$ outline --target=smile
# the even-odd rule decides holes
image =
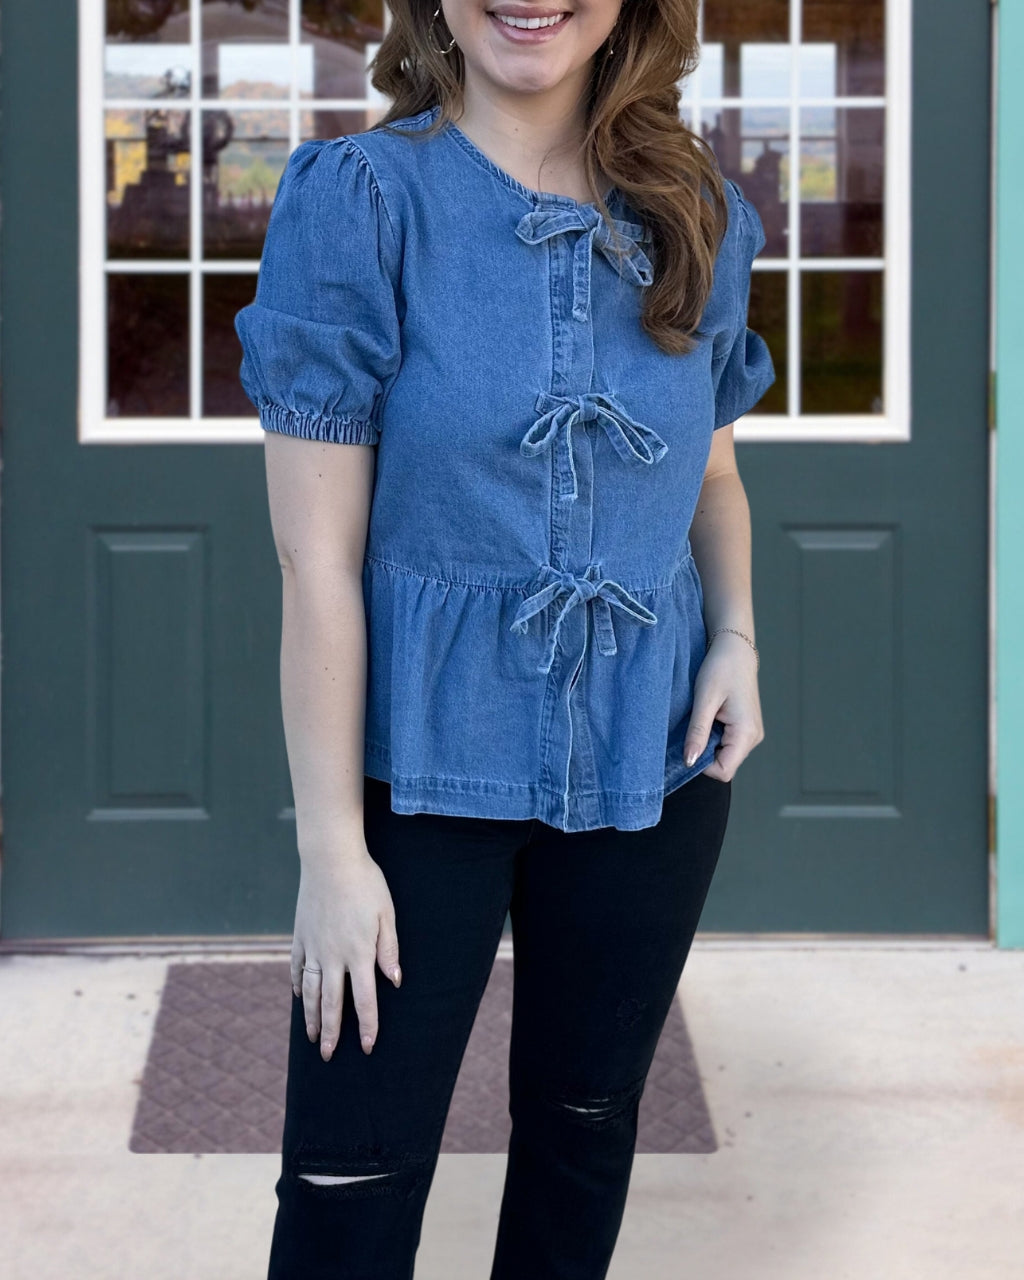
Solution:
[[[498,20],[508,25],[515,26],[521,29],[532,29],[554,25],[562,21],[569,16],[568,13],[560,13],[551,17],[523,18],[509,16],[502,14],[495,14]]]
[[[546,40],[552,37],[569,22],[572,16],[570,12],[549,12],[533,16],[510,13],[487,12],[489,19],[501,30],[503,35],[515,42],[537,42]]]

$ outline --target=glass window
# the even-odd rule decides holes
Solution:
[[[82,440],[200,441],[262,439],[257,419],[237,380],[241,354],[233,326],[234,314],[252,298],[272,200],[289,154],[302,140],[367,129],[377,116],[376,98],[365,69],[384,35],[384,0],[81,0],[80,9],[82,119]],[[106,198],[97,189],[102,174]]]
[[[683,117],[713,148],[725,174],[735,179],[758,210],[767,242],[754,264],[749,323],[768,341],[779,377],[736,433],[755,439],[907,439],[909,416],[906,370],[909,360],[909,196],[907,186],[909,4],[880,0],[704,0],[701,16],[702,62],[696,74],[683,85]]]
[[[240,355],[232,315],[251,298],[272,200],[289,153],[303,140],[366,130],[381,110],[365,71],[384,33],[388,13],[379,0],[80,0],[82,145],[81,440],[197,441],[261,439],[257,418],[237,383]],[[736,434],[757,439],[906,439],[909,433],[909,0],[702,0],[702,64],[681,87],[681,117],[713,147],[724,172],[738,181],[761,215],[767,244],[753,266],[749,321],[771,348],[779,378]]]

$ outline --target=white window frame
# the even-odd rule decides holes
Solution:
[[[910,372],[911,226],[910,156],[911,96],[911,0],[885,0],[885,95],[881,97],[799,98],[802,0],[790,0],[790,90],[786,99],[702,97],[700,68],[686,86],[685,106],[693,128],[699,133],[705,110],[772,106],[790,111],[789,256],[756,259],[753,270],[787,272],[788,414],[748,413],[736,422],[736,440],[812,442],[906,442],[911,438]],[[190,163],[190,260],[182,264],[158,260],[106,260],[105,110],[153,110],[154,99],[108,99],[104,98],[105,4],[95,0],[79,0],[79,387],[78,442],[84,444],[259,443],[264,435],[257,417],[202,417],[203,275],[239,273],[256,275],[257,262],[246,260],[202,260],[201,219],[202,186],[196,166]],[[818,106],[884,108],[884,237],[882,258],[801,258],[793,250],[799,243],[800,193],[797,144],[801,109]],[[800,359],[800,269],[883,270],[883,400],[887,411],[880,415],[814,415],[797,413]],[[191,416],[185,417],[107,417],[107,276],[110,272],[180,273],[189,277],[190,319],[189,366]],[[264,100],[203,99],[195,95],[201,86],[200,3],[190,4],[193,96],[167,102],[168,109],[191,111],[191,138],[202,138],[201,114],[204,109],[288,109],[290,150],[299,144],[300,115],[303,110],[384,111],[389,103],[367,83],[367,97],[359,99],[299,99],[295,74],[287,98]],[[296,63],[300,52],[300,0],[289,0],[289,40]],[[391,14],[384,6],[385,31]],[[367,47],[368,61],[378,46]]]
[[[788,256],[759,256],[752,270],[787,272],[787,414],[748,413],[736,422],[736,440],[812,442],[905,442],[911,439],[910,365],[911,240],[910,140],[911,136],[912,0],[885,0],[885,95],[823,98],[800,97],[800,49],[802,42],[802,0],[790,0],[790,84],[787,98],[702,96],[702,66],[685,85],[684,104],[691,127],[700,135],[703,115],[709,110],[773,107],[789,111],[790,167]],[[884,109],[884,224],[882,257],[801,257],[797,251],[800,241],[800,158],[798,151],[800,112],[813,107]],[[884,414],[799,414],[801,339],[801,270],[883,271],[882,397]]]

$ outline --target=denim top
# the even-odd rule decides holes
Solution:
[[[243,351],[240,380],[264,428],[323,441],[375,446],[374,489],[362,575],[368,634],[365,773],[390,783],[394,811],[543,821],[564,831],[645,828],[658,822],[664,795],[710,765],[724,727],[716,720],[706,749],[689,769],[682,758],[695,678],[706,648],[702,590],[688,536],[715,428],[731,423],[757,402],[776,377],[766,343],[746,323],[752,260],[766,242],[760,218],[734,182],[727,180],[729,216],[698,345],[686,356],[665,354],[639,326],[644,289],[653,282],[649,232],[616,188],[605,197],[616,227],[610,232],[594,204],[530,189],[495,164],[455,125],[433,138],[407,138],[381,129],[301,144],[290,156],[273,203],[253,302],[234,318]],[[421,130],[437,116],[437,106],[394,123]]]

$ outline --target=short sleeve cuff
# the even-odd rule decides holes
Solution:
[[[734,422],[755,407],[776,380],[776,373],[770,352],[764,339],[755,331],[747,328],[736,343],[721,375],[716,393],[714,429]]]
[[[300,412],[275,403],[264,403],[259,406],[260,425],[266,430],[332,443],[377,444],[380,437],[380,428],[369,419],[351,416],[336,416]]]

